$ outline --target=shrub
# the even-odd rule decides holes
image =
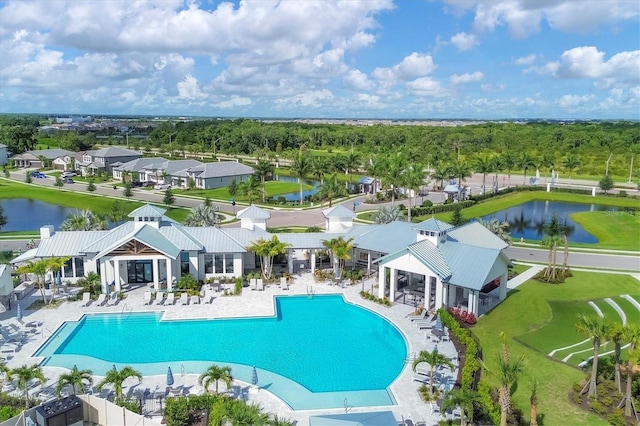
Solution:
[[[432,201],[427,199],[428,200],[426,200],[422,203],[422,207],[428,208],[433,206],[433,202]]]
[[[614,408],[607,418],[608,423],[614,426],[626,426],[626,421],[625,419],[623,410],[619,408]]]
[[[595,401],[591,403],[591,410],[597,414],[601,415],[605,413],[607,411],[605,406],[601,403],[597,401]]]
[[[241,278],[236,278],[234,286],[234,290],[235,294],[240,294],[242,293],[243,283],[243,279]]]
[[[0,421],[4,421],[18,415],[22,410],[21,408],[6,406],[2,406],[4,407],[0,407]]]
[[[179,289],[194,290],[198,290],[200,289],[200,285],[198,281],[191,275],[189,274],[185,274],[180,277],[180,278],[177,283],[177,288]]]
[[[620,190],[618,194],[618,196],[624,198],[628,197],[628,193],[626,191],[622,190]]]

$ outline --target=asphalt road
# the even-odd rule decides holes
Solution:
[[[574,267],[633,270],[640,271],[640,257],[636,256],[600,253],[573,252],[569,251],[567,265]],[[514,247],[510,247],[505,250],[505,254],[512,259],[542,263],[548,263],[548,250],[530,248]],[[561,265],[564,261],[564,252],[558,249],[557,258],[557,263]]]

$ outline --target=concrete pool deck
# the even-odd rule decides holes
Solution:
[[[164,311],[163,319],[170,320],[204,318],[223,318],[257,316],[273,316],[275,308],[273,295],[306,295],[311,291],[315,294],[343,294],[347,301],[375,312],[393,322],[406,338],[409,361],[389,388],[396,401],[396,405],[373,407],[350,407],[347,399],[347,408],[315,410],[293,411],[281,400],[271,393],[263,389],[244,392],[248,402],[260,404],[264,410],[296,421],[301,425],[309,424],[309,416],[344,413],[347,409],[350,413],[391,410],[398,420],[411,418],[413,422],[424,421],[428,424],[435,424],[440,417],[432,413],[431,406],[422,401],[417,391],[421,384],[412,380],[414,374],[411,368],[411,360],[422,350],[433,350],[435,343],[426,338],[428,331],[420,330],[406,317],[415,310],[411,306],[400,304],[386,307],[364,299],[358,294],[363,287],[361,282],[346,288],[316,282],[311,273],[295,276],[294,283],[289,285],[289,290],[282,290],[276,285],[271,285],[260,291],[244,288],[242,296],[222,296],[222,292],[217,292],[211,304],[165,306],[161,305],[144,305],[143,297],[147,287],[140,287],[127,292],[127,297],[114,306],[81,306],[81,301],[65,302],[56,309],[23,310],[41,295],[37,292],[20,301],[23,311],[23,321],[27,323],[32,321],[44,323],[30,337],[27,343],[7,361],[8,368],[15,368],[25,364],[30,365],[42,362],[42,358],[32,356],[38,349],[58,328],[65,321],[75,321],[87,313],[108,313]],[[137,389],[148,389],[162,392],[166,387],[166,375],[145,376],[140,384],[131,378],[124,383],[124,394]],[[173,371],[175,382],[174,387],[182,387],[186,392],[200,390],[197,380],[202,371],[190,371]],[[66,373],[67,369],[44,366],[43,371],[48,380],[45,386],[54,388],[60,374]],[[438,342],[438,351],[449,357],[454,357],[458,354],[451,342]],[[244,391],[249,390],[249,384],[234,379],[234,389]],[[16,309],[13,305],[13,310],[0,314],[0,321],[16,317]],[[364,288],[368,289],[377,282],[376,278],[365,282]],[[99,372],[94,372],[94,386],[102,377]],[[444,369],[445,373],[455,379],[457,372]],[[151,419],[160,424],[161,417]],[[357,361],[343,360],[348,363]]]

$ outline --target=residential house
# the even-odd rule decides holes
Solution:
[[[218,161],[220,162],[205,163],[195,167],[192,167],[186,170],[186,176],[187,180],[194,179],[196,188],[203,189],[213,189],[223,187],[228,187],[232,181],[240,182],[249,178],[254,172],[253,168],[238,162],[228,161]]]
[[[0,166],[5,165],[8,163],[8,155],[7,146],[3,144],[0,144]]]
[[[67,170],[73,168],[74,157],[75,153],[68,150],[57,148],[52,149],[28,151],[23,153],[14,155],[8,159],[18,167],[31,168],[41,168],[49,166],[59,170]]]
[[[142,157],[142,153],[124,148],[116,147],[107,147],[102,149],[86,151],[78,154],[75,164],[75,168],[84,176],[102,173],[112,174],[113,167],[119,163],[125,163]]]

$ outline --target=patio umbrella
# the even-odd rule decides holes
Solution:
[[[439,314],[438,313],[434,327],[435,330],[439,330],[442,331],[443,329],[443,325]]]
[[[252,378],[251,382],[253,386],[257,386],[258,382],[258,378],[257,371],[255,366],[253,366],[252,377]]]
[[[23,317],[23,314],[22,309],[20,303],[17,303],[17,307],[16,316],[18,320],[18,321],[22,321]]]
[[[174,382],[174,378],[172,372],[171,367],[168,367],[166,382],[167,386],[173,386]]]

